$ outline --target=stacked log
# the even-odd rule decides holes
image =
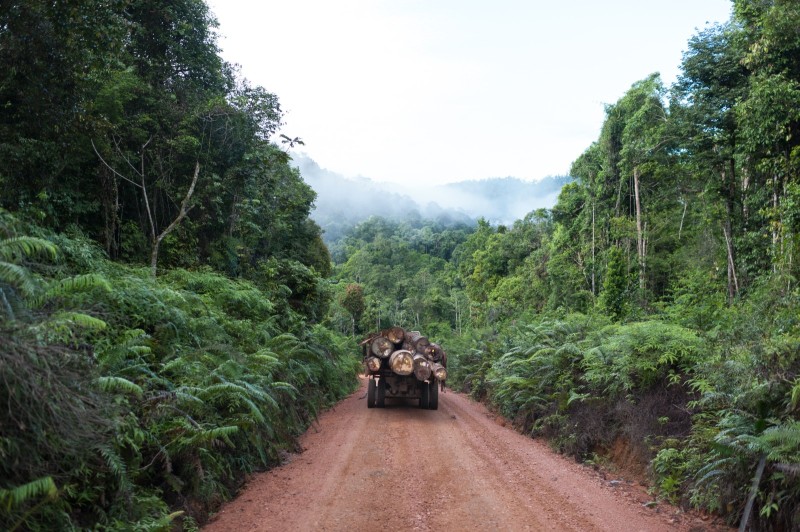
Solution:
[[[447,378],[446,363],[446,354],[441,346],[432,342],[419,331],[407,330],[401,327],[395,326],[388,329],[371,333],[361,343],[364,350],[364,362],[369,372],[378,373],[384,367],[399,375],[414,375],[419,381],[429,381],[436,380],[444,382]]]
[[[391,327],[385,331],[385,337],[390,340],[393,344],[398,345],[403,344],[405,337],[405,330],[400,327]]]
[[[435,362],[441,362],[444,357],[444,350],[437,343],[431,343],[424,348],[424,354],[431,360]]]
[[[395,347],[392,341],[386,337],[381,335],[374,338],[371,343],[371,352],[375,355],[381,358],[387,358],[395,351]]]
[[[409,350],[399,349],[392,353],[389,359],[389,366],[393,372],[399,375],[410,375],[414,370],[413,354]]]
[[[413,371],[415,375],[418,380],[423,381],[428,380],[430,377],[432,372],[430,363],[426,357],[422,354],[416,353],[413,357]]]

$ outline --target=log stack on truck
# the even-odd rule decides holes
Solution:
[[[369,335],[361,343],[364,358],[365,372],[369,379],[367,399],[368,408],[384,408],[386,398],[399,398],[418,399],[420,408],[436,410],[438,406],[439,385],[444,383],[447,377],[446,362],[446,354],[440,345],[432,342],[418,331],[409,330],[395,326]]]

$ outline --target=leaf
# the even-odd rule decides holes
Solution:
[[[47,327],[56,327],[62,325],[75,326],[87,329],[96,330],[104,330],[107,326],[106,322],[98,318],[79,312],[64,311],[53,315],[48,321],[42,324]]]
[[[122,377],[108,376],[96,378],[95,382],[102,391],[110,393],[119,392],[128,393],[140,397],[144,394],[142,388],[138,385]]]
[[[55,259],[57,255],[57,248],[53,243],[40,238],[39,237],[16,237],[0,240],[0,260],[11,262],[17,262],[22,259],[37,256],[44,256],[51,259]]]
[[[795,381],[790,396],[791,397],[790,401],[791,409],[796,409],[800,403],[800,376]]]
[[[0,262],[0,283],[4,283],[12,286],[18,289],[23,295],[28,296],[32,294],[35,290],[35,284],[32,276],[27,269],[19,265],[8,262]]]
[[[10,489],[0,489],[0,505],[9,511],[21,505],[32,498],[45,495],[51,498],[55,498],[58,492],[56,485],[52,478],[48,476],[30,482]]]

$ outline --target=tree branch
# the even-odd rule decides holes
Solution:
[[[112,166],[108,164],[99,152],[96,147],[92,138],[90,141],[94,150],[96,154],[103,164],[105,166],[110,170],[116,175],[126,181],[142,189],[141,185],[133,181],[127,177],[115,170]]]
[[[198,160],[195,166],[193,178],[189,188],[181,204],[179,213],[176,217],[154,240],[151,255],[151,273],[154,278],[156,276],[159,245],[164,238],[176,228],[178,224],[182,221],[191,209],[189,205],[192,196],[198,179],[200,167]]]

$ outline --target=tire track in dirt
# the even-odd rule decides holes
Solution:
[[[387,400],[387,408],[366,409],[365,385],[358,391],[321,416],[318,423],[300,438],[304,453],[292,456],[290,462],[269,472],[254,475],[238,498],[225,505],[204,530],[208,532],[313,530],[328,531],[405,530],[434,531],[466,530],[679,531],[713,530],[697,519],[675,519],[674,511],[658,513],[623,495],[585,467],[554,453],[544,445],[497,423],[487,409],[462,395],[450,392],[439,395],[439,411],[421,410],[410,404],[397,404]]]

